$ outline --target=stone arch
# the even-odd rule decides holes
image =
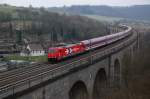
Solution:
[[[99,99],[105,96],[107,87],[107,78],[106,73],[104,68],[101,68],[97,73],[95,78],[93,92],[93,99]]]
[[[88,99],[89,98],[87,88],[85,84],[81,81],[79,81],[75,83],[72,87],[69,92],[69,99]]]
[[[120,79],[121,75],[121,68],[120,63],[118,59],[117,58],[114,62],[114,86],[117,88],[121,87],[120,86],[121,78]]]

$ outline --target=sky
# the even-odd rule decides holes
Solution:
[[[0,4],[6,3],[11,5],[18,6],[23,6],[28,7],[26,6],[32,5],[34,7],[58,7],[62,6],[66,5],[64,6],[79,5],[102,5],[117,6],[124,6],[139,5],[146,4],[150,4],[150,0],[0,0]]]

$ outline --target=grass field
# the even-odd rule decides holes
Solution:
[[[7,5],[0,5],[0,12],[11,13],[13,13],[15,11],[16,7],[11,6]]]
[[[82,15],[87,17],[90,18],[95,19],[102,22],[113,22],[123,20],[125,18],[113,17],[104,16],[96,15]]]
[[[46,55],[44,56],[23,56],[15,55],[11,55],[6,57],[3,59],[7,61],[10,60],[21,60],[33,62],[47,62],[47,56]]]
[[[96,15],[83,15],[81,16],[85,16],[92,19],[95,19],[101,22],[106,22],[113,23],[114,22],[126,20],[126,21],[133,22],[142,23],[140,22],[150,24],[150,21],[148,20],[144,20],[132,19],[117,17],[106,16]]]

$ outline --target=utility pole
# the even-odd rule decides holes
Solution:
[[[53,30],[51,33],[51,45],[53,48]]]

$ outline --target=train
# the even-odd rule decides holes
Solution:
[[[78,43],[70,44],[61,44],[54,47],[50,47],[48,50],[48,55],[47,55],[49,63],[50,62],[57,62],[64,59],[68,57],[71,57],[77,55],[81,53],[87,52],[94,49],[108,45],[113,43],[117,41],[125,38],[131,35],[132,33],[132,28],[128,26],[124,25],[120,25],[121,29],[122,28],[126,30],[117,33],[111,34],[104,36],[94,38],[86,40],[80,41]]]

